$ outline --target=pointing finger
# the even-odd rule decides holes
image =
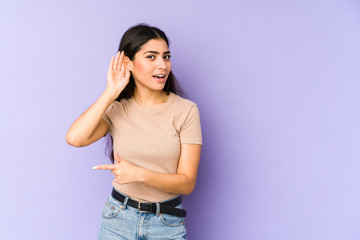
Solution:
[[[116,166],[113,164],[107,164],[103,165],[98,165],[91,168],[94,170],[110,170],[115,169]]]

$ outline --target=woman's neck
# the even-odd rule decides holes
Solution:
[[[146,107],[154,107],[160,105],[161,105],[167,102],[169,95],[168,95],[163,91],[139,91],[139,89],[135,87],[133,97],[136,102],[140,105]]]

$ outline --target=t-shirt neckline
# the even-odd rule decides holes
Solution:
[[[139,107],[138,108],[146,111],[159,110],[166,108],[172,101],[174,97],[174,93],[170,92],[169,96],[166,102],[158,106],[152,107],[148,107],[142,106],[138,103],[137,103],[133,97],[132,95],[131,100],[135,106]]]

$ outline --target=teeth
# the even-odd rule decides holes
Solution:
[[[155,77],[162,78],[166,77],[164,76],[166,75],[155,75]]]

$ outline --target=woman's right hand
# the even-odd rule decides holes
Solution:
[[[122,53],[118,52],[115,58],[115,60],[112,56],[107,75],[107,90],[112,92],[116,97],[121,93],[128,83],[129,81],[130,75],[130,71],[126,68],[125,57],[126,57],[123,50]]]

